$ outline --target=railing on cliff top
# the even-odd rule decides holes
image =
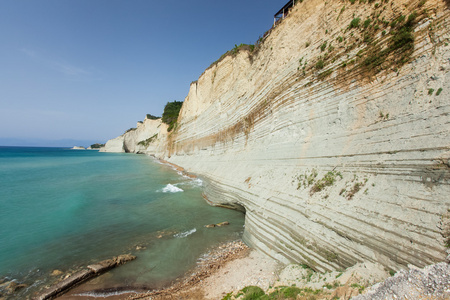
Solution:
[[[283,19],[287,16],[290,10],[294,5],[296,1],[294,0],[290,0],[274,15],[274,26]]]

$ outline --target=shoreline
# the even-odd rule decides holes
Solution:
[[[220,269],[227,263],[247,256],[252,251],[241,239],[216,245],[210,250],[198,257],[197,264],[184,274],[160,288],[151,289],[152,283],[149,283],[145,286],[130,286],[100,287],[96,288],[95,283],[92,289],[86,289],[89,285],[89,281],[76,286],[63,295],[56,298],[63,300],[84,299],[98,299],[99,297],[112,300],[121,299],[145,299],[152,297],[151,299],[166,299],[168,295],[181,294],[191,294],[194,289],[198,289],[201,282],[209,277],[216,271]],[[160,164],[165,165],[176,171],[180,175],[192,179],[196,179],[199,177],[189,173],[182,167],[152,155],[148,155]],[[202,196],[206,203],[211,206],[216,206],[206,199],[202,192]],[[196,300],[199,297],[195,296]]]
[[[169,297],[177,297],[176,299],[204,299],[202,289],[205,282],[209,279],[218,271],[228,264],[241,259],[245,259],[256,252],[247,246],[240,240],[236,240],[217,245],[207,252],[201,255],[197,260],[197,264],[183,275],[177,278],[160,289],[149,290],[143,287],[123,286],[107,288],[104,287],[100,288],[85,288],[89,286],[89,281],[83,283],[74,287],[66,293],[54,299],[62,300],[97,299],[99,298],[113,300],[129,299],[127,300],[144,299],[166,299]],[[227,292],[233,287],[225,287]]]
[[[450,272],[450,259],[444,262],[428,266],[423,269],[413,267],[403,270],[392,276],[380,265],[368,262],[359,263],[345,270],[322,273],[314,272],[309,268],[298,264],[282,265],[273,259],[254,249],[249,248],[240,239],[230,242],[220,244],[200,257],[196,266],[182,276],[170,283],[165,287],[146,292],[131,291],[125,287],[113,291],[107,289],[92,291],[95,295],[91,295],[87,292],[77,295],[65,295],[56,299],[69,300],[88,299],[92,300],[100,298],[111,300],[131,300],[144,299],[148,300],[179,299],[214,300],[219,299],[241,299],[245,287],[251,286],[260,288],[262,292],[280,299],[287,299],[285,292],[295,292],[304,299],[328,300],[335,299],[370,299],[374,295],[382,295],[382,298],[394,299],[399,291],[412,299],[418,299],[423,296],[429,299],[442,299],[450,294],[448,288],[450,283],[449,278],[441,275]],[[417,288],[412,289],[411,283]],[[427,287],[431,284],[432,288]]]
[[[125,298],[130,300],[143,299],[166,299],[170,296],[179,299],[192,299],[193,296],[196,299],[203,299],[201,289],[201,283],[223,267],[226,264],[241,258],[247,257],[252,250],[240,240],[238,240],[219,245],[205,254],[206,258],[201,260],[193,270],[188,272],[183,276],[177,279],[165,288],[147,292]]]

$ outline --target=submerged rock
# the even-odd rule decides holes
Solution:
[[[223,222],[222,222],[215,225],[219,227],[225,226],[231,224],[227,221]]]
[[[24,288],[28,286],[27,285],[18,283],[15,281],[9,281],[2,283],[0,286],[0,290],[2,290],[6,295],[10,295],[13,294],[19,290]]]
[[[231,224],[227,221],[226,221],[224,222],[223,222],[215,224],[210,224],[203,226],[207,228],[220,227],[225,226]]]
[[[59,276],[63,274],[64,273],[60,270],[55,269],[55,270],[52,271],[51,276]]]

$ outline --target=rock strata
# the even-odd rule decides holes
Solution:
[[[421,267],[444,260],[446,256],[444,231],[439,226],[443,215],[450,209],[450,131],[448,127],[450,121],[450,14],[447,0],[400,0],[381,5],[366,1],[344,6],[342,1],[307,0],[297,3],[286,18],[279,23],[253,52],[245,49],[225,56],[206,70],[191,86],[180,113],[177,129],[169,134],[161,127],[156,142],[143,150],[200,176],[204,183],[204,197],[210,204],[245,210],[246,214],[244,237],[246,243],[283,263],[301,263],[321,272],[344,269],[362,262],[379,263],[387,269],[396,271],[407,268],[411,264]],[[395,49],[399,31],[407,34],[410,48],[402,63],[397,60],[404,52],[395,52],[383,58],[375,56],[383,49]],[[131,150],[126,137],[122,137],[126,149]],[[137,140],[130,131],[128,141]]]
[[[241,51],[214,64],[192,85],[181,110],[177,128],[164,152],[154,154],[200,176],[204,182],[205,199],[215,205],[246,208],[244,241],[253,247],[284,263],[304,263],[321,272],[347,268],[364,261],[380,263],[389,270],[401,270],[411,264],[422,267],[445,259],[444,239],[437,225],[450,207],[450,169],[447,164],[450,154],[450,71],[450,49],[443,41],[450,38],[450,16],[448,6],[444,1],[427,0],[426,8],[435,10],[431,14],[418,16],[414,31],[414,50],[408,63],[402,66],[392,66],[371,77],[356,67],[351,67],[367,49],[367,44],[355,41],[354,48],[349,43],[358,34],[364,34],[364,29],[349,30],[348,26],[355,17],[372,20],[379,12],[389,23],[397,15],[410,16],[417,7],[416,1],[391,1],[382,12],[369,2],[349,5],[342,10],[343,3],[312,0],[297,3],[287,18],[274,28],[256,53]],[[328,62],[331,74],[323,79],[319,78],[321,71],[316,65],[326,55],[333,55],[333,50],[343,54]],[[389,42],[381,33],[373,38],[383,46]],[[429,24],[441,24],[433,27],[435,40],[429,39]]]

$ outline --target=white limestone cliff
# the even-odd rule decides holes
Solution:
[[[158,141],[144,150],[201,176],[206,183],[204,198],[212,204],[246,209],[244,240],[252,246],[283,262],[304,263],[319,271],[342,269],[363,261],[383,264],[388,269],[399,270],[410,264],[420,267],[445,259],[444,237],[440,224],[450,205],[450,17],[448,1],[438,0],[419,1],[403,0],[380,4],[337,1],[306,0],[295,5],[289,16],[273,29],[263,43],[254,52],[242,51],[226,56],[206,70],[197,82],[193,83],[182,107],[175,132],[168,134],[166,127],[158,132]],[[380,72],[373,72],[367,59],[389,47],[395,25],[391,22],[402,15],[407,17],[415,12],[418,16],[414,29],[414,50],[406,64],[395,63],[403,54],[394,53],[378,66]],[[135,132],[122,137],[125,150],[137,152]],[[348,28],[355,16],[362,18],[359,30]],[[371,20],[373,36],[365,37],[370,27],[365,30],[362,24],[367,19]],[[379,31],[375,29],[375,17],[382,27]],[[325,60],[325,67],[320,68],[320,60]]]
[[[154,152],[155,151],[159,151],[158,145],[165,145],[165,136],[167,132],[167,125],[162,123],[160,119],[149,119],[146,117],[143,122],[138,122],[136,128],[129,129],[122,135],[107,142],[104,147],[100,149],[100,152],[117,152],[121,153],[125,152],[130,153],[145,153],[148,151]],[[161,135],[161,138],[157,137]]]

